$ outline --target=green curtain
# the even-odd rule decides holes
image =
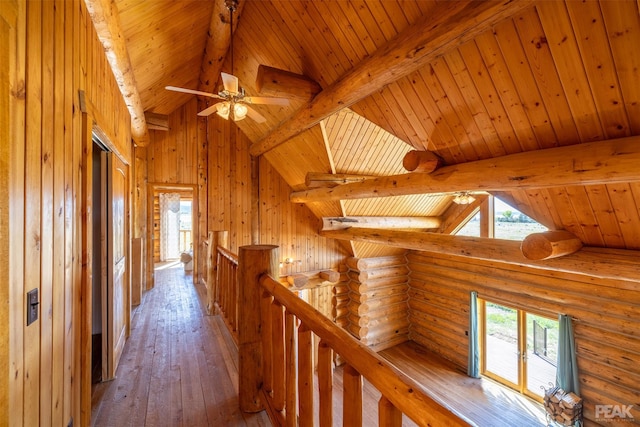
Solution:
[[[559,337],[557,363],[557,369],[556,384],[567,392],[572,392],[579,396],[579,382],[574,339],[571,319],[568,315],[559,314]]]
[[[471,377],[476,378],[480,378],[479,348],[478,325],[477,293],[478,292],[472,291],[470,295],[469,326],[469,341],[468,364],[467,374]]]

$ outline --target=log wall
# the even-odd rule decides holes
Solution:
[[[131,164],[130,118],[83,1],[77,0],[43,2],[1,1],[0,38],[0,69],[6,71],[10,63],[11,100],[10,153],[6,160],[10,166],[9,180],[3,182],[9,193],[9,227],[0,239],[1,254],[9,253],[9,281],[2,280],[2,287],[8,286],[8,322],[0,323],[1,335],[9,334],[7,379],[10,383],[0,382],[2,401],[6,397],[9,411],[0,410],[0,424],[33,426],[42,425],[67,426],[72,418],[75,425],[89,425],[90,391],[81,367],[91,352],[82,346],[81,336],[90,320],[90,305],[80,303],[90,297],[82,283],[88,272],[82,268],[90,254],[83,253],[83,207],[90,198],[83,173],[83,160],[91,157],[90,144],[83,146],[87,133],[83,128],[79,91],[84,91],[86,101],[92,105],[88,125],[94,120],[109,139],[111,149],[117,152],[125,163]],[[25,293],[35,287],[40,291],[39,320],[26,327]],[[5,34],[9,34],[9,50],[5,51]],[[7,75],[3,72],[0,78],[6,83]],[[8,20],[5,11],[13,9]],[[5,208],[2,203],[2,212],[4,225]],[[5,53],[12,56],[5,62]]]
[[[405,255],[397,255],[388,257],[368,258],[347,258],[347,264],[349,268],[348,277],[349,298],[346,311],[347,322],[346,329],[363,343],[377,351],[399,344],[407,340],[409,335],[408,298],[408,278],[409,270]]]
[[[475,289],[480,297],[520,309],[537,312],[556,319],[560,312],[573,317],[582,396],[584,400],[585,425],[595,425],[595,404],[634,405],[632,412],[636,420],[640,420],[640,412],[636,406],[640,399],[640,367],[637,362],[640,358],[640,319],[638,312],[640,297],[637,283],[612,280],[593,280],[581,275],[555,272],[471,259],[415,252],[410,252],[407,257],[411,272],[409,281],[410,339],[451,360],[466,372],[468,340],[469,293]]]

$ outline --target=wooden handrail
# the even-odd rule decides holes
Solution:
[[[234,253],[223,247],[217,246],[217,251],[223,256],[236,265],[238,265],[238,255]]]
[[[275,301],[285,307],[288,314],[292,314],[300,320],[304,326],[320,337],[321,341],[330,347],[342,357],[350,367],[362,375],[370,382],[398,409],[418,424],[428,424],[442,426],[465,426],[474,424],[463,415],[456,412],[448,405],[437,397],[429,394],[425,387],[417,383],[367,347],[356,340],[344,330],[336,325],[318,311],[292,293],[278,281],[268,274],[262,274],[259,280],[260,285],[270,294],[274,297]]]

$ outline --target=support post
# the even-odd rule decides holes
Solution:
[[[239,363],[239,405],[241,410],[245,412],[258,412],[265,409],[260,397],[263,382],[262,361],[262,348],[260,302],[262,294],[259,278],[264,273],[275,275],[278,270],[278,247],[273,245],[251,245],[240,247],[238,257],[238,282],[239,286],[238,305],[238,341]]]
[[[218,246],[225,248],[228,248],[228,231],[211,231],[209,234],[209,243],[207,257],[207,310],[208,314],[213,314],[215,305],[219,298],[220,294],[219,290],[218,275],[217,250]]]

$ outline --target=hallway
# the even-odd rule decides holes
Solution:
[[[176,268],[156,270],[156,287],[144,294],[142,302],[132,315],[131,335],[128,340],[114,380],[94,386],[92,408],[92,425],[109,427],[134,426],[271,426],[266,413],[244,414],[238,410],[238,368],[237,351],[221,319],[217,316],[207,316],[203,303],[205,288],[201,285],[193,286],[191,274],[183,271],[179,263]]]

